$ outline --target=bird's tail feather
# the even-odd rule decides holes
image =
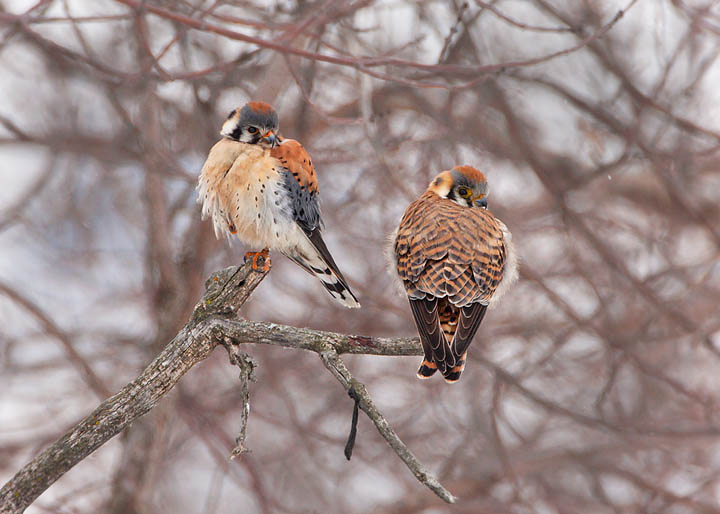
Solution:
[[[442,375],[445,381],[449,383],[454,383],[458,381],[465,367],[467,356],[467,350],[456,362],[452,368],[445,367],[442,371]]]
[[[447,347],[444,353],[446,357],[439,367],[442,375],[446,382],[453,383],[458,381],[465,365],[466,353],[458,360],[455,359],[451,345],[457,329],[458,321],[458,308],[444,298],[439,302],[438,315],[440,326],[444,335],[444,343]]]
[[[425,357],[417,371],[417,377],[421,379],[425,379],[429,378],[434,375],[438,368],[436,364],[432,361],[432,357]]]
[[[311,272],[318,278],[329,293],[340,303],[349,308],[359,308],[360,304],[348,286],[342,278],[337,276],[329,267],[325,266],[324,269],[319,269],[312,266]]]
[[[438,319],[438,298],[429,298],[422,300],[410,300],[410,306],[420,334],[420,338],[424,353],[424,358],[417,372],[417,377],[421,379],[428,379],[438,371],[438,363],[442,364],[443,360],[438,358],[437,353],[442,350],[445,339],[443,334],[439,328]]]
[[[296,248],[292,254],[287,254],[290,258],[319,279],[323,285],[334,298],[343,305],[349,308],[359,308],[360,304],[352,292],[329,251],[321,235],[320,226],[305,232],[308,245]]]
[[[339,276],[320,258],[308,258],[297,255],[287,254],[287,256],[311,274],[317,277],[328,292],[341,304],[349,308],[359,308],[360,304],[357,299],[348,286],[343,277]]]
[[[418,378],[425,379],[430,377],[439,370],[446,382],[453,383],[458,381],[465,367],[467,356],[467,349],[484,315],[486,307],[479,304],[475,304],[464,307],[457,307],[445,298],[428,298],[409,302],[419,330],[424,353],[424,358],[417,372]]]

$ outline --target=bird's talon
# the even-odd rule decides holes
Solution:
[[[271,269],[271,261],[268,249],[265,249],[260,252],[246,252],[244,258],[244,263],[251,259],[252,265],[252,269],[255,271],[266,273]]]

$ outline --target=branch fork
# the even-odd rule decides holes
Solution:
[[[240,368],[242,408],[239,434],[230,459],[246,453],[245,441],[249,412],[249,382],[253,381],[254,362],[238,345],[248,343],[277,345],[313,351],[318,354],[323,364],[347,391],[352,391],[359,408],[364,411],[390,446],[419,481],[449,504],[457,500],[417,459],[400,439],[375,405],[365,386],[353,377],[340,357],[341,353],[358,353],[378,355],[422,355],[418,339],[402,338],[394,339],[347,335],[238,319],[237,314],[242,306],[266,275],[266,271],[253,271],[250,262],[241,267],[230,267],[212,274],[206,282],[206,291],[184,327],[138,377],[99,405],[94,411],[26,465],[0,490],[0,514],[15,514],[23,512],[41,494],[69,470],[154,407],[192,367],[207,358],[218,344],[224,346],[232,364]]]

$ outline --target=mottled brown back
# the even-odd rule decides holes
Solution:
[[[506,250],[501,227],[490,212],[484,209],[464,207],[429,190],[409,206],[400,224],[395,242],[397,272],[406,289],[425,353],[425,358],[418,371],[419,378],[429,378],[438,368],[447,382],[457,382],[464,368],[467,349],[483,319],[487,306],[503,275]]]
[[[399,227],[395,243],[397,270],[410,299],[423,299],[428,296],[447,297],[450,303],[458,307],[478,302],[486,306],[502,277],[506,251],[500,226],[490,212],[484,209],[462,207],[450,200],[442,198],[431,192],[426,192],[408,207]]]

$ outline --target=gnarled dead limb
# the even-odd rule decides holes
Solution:
[[[456,500],[411,453],[375,406],[365,387],[353,378],[338,355],[345,353],[398,356],[422,354],[419,342],[411,338],[378,338],[323,332],[268,323],[237,320],[237,312],[264,277],[264,273],[253,272],[249,263],[242,267],[231,267],[213,274],[206,283],[206,292],[185,326],[143,372],[119,392],[106,400],[94,411],[19,471],[0,491],[0,514],[21,513],[61,476],[134,421],[155,407],[189,369],[206,358],[219,343],[225,346],[233,363],[241,366],[244,402],[243,413],[248,410],[247,384],[251,374],[236,345],[247,343],[270,344],[314,351],[319,355],[330,372],[348,389],[352,387],[359,399],[360,405],[374,423],[383,437],[418,479],[445,501],[451,503]],[[236,451],[242,453],[247,416],[245,415]]]
[[[449,491],[442,486],[435,476],[422,465],[397,435],[388,422],[376,407],[364,384],[354,379],[334,348],[328,345],[327,349],[319,354],[325,366],[348,391],[353,390],[361,408],[373,422],[380,433],[390,446],[411,471],[419,481],[428,487],[438,496],[448,503],[453,503],[457,500]]]
[[[118,393],[104,401],[95,410],[19,471],[0,491],[0,514],[22,512],[42,493],[64,474],[135,420],[150,411],[173,387],[188,370],[208,357],[217,344],[216,338],[211,335],[211,326],[206,322],[212,318],[233,316],[264,277],[262,273],[251,272],[250,263],[241,268],[228,268],[212,275],[206,284],[206,293],[194,310],[187,324],[141,374]]]

